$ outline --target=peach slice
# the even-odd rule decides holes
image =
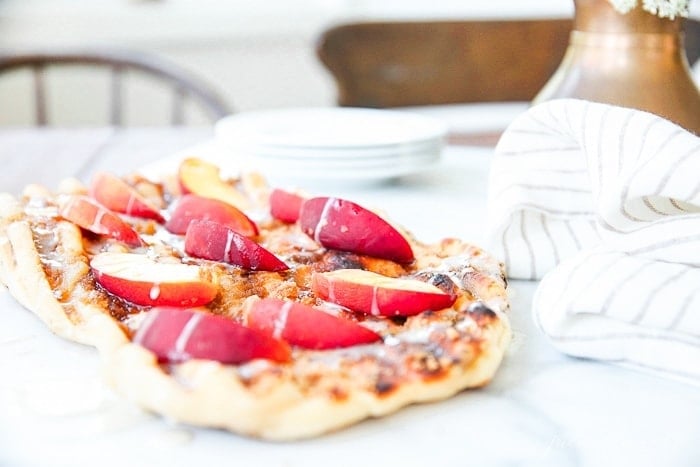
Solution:
[[[97,234],[107,236],[123,242],[132,247],[141,247],[143,243],[137,232],[133,230],[131,226],[121,219],[118,215],[92,199],[82,195],[71,195],[62,200],[59,207],[59,212],[60,216],[84,229]]]
[[[161,362],[179,363],[192,359],[205,359],[218,361],[225,364],[237,364],[260,358],[286,363],[291,357],[291,351],[286,343],[272,338],[258,331],[246,327],[230,319],[203,311],[193,309],[166,307],[156,307],[149,311],[148,315],[135,334],[133,341],[154,353]]]
[[[286,223],[295,223],[299,218],[300,210],[304,200],[302,196],[277,188],[272,191],[269,198],[270,210],[272,217]]]
[[[326,248],[342,250],[391,260],[401,263],[409,263],[414,260],[413,252],[406,238],[393,227],[379,216],[355,203],[338,198],[318,197],[306,200],[302,206],[299,219],[300,225],[304,232]]]
[[[135,189],[117,176],[104,172],[99,172],[93,177],[89,191],[90,196],[109,209],[132,216],[141,218],[152,219],[160,223],[165,222],[157,207],[154,206]]]
[[[216,199],[203,197],[193,194],[188,194],[181,197],[176,206],[169,221],[165,225],[166,229],[172,233],[177,234],[185,234],[189,223],[193,220],[210,220],[226,226],[240,234],[248,237],[252,237],[258,235],[258,229],[255,223],[245,215],[242,211],[227,203]]]
[[[353,321],[329,314],[321,310],[299,303],[272,298],[266,298],[253,303],[248,318],[248,326],[261,331],[277,339],[282,339],[290,344],[304,348],[320,350],[346,347],[375,342],[381,340],[381,336],[373,331]]]
[[[430,310],[440,310],[450,306],[455,302],[457,296],[445,293],[437,287],[422,281],[413,279],[400,279],[387,277],[368,271],[356,269],[343,269],[324,273],[314,273],[312,277],[312,289],[320,298],[345,307],[351,310],[378,316],[409,316]]]
[[[207,277],[199,266],[175,262],[158,262],[143,254],[112,252],[103,252],[93,257],[90,263],[95,279],[102,287],[113,294],[137,305],[150,306],[200,306],[211,302],[218,293],[218,287],[211,279]]]
[[[194,257],[233,264],[249,270],[272,271],[283,271],[289,269],[287,265],[272,253],[253,241],[239,234],[230,228],[215,222],[204,220],[193,220],[189,225],[185,238],[185,252]]]
[[[248,208],[250,203],[246,197],[230,184],[221,179],[219,167],[213,164],[197,158],[187,158],[180,163],[178,174],[178,178],[181,188],[184,193],[193,193],[204,197],[217,199],[234,206],[240,210],[244,210]]]

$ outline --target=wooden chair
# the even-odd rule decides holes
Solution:
[[[124,126],[124,89],[125,75],[129,73],[146,75],[172,91],[172,105],[169,124],[174,125],[184,124],[185,108],[186,102],[192,101],[213,121],[231,113],[230,106],[205,83],[183,69],[160,58],[143,53],[111,49],[109,50],[51,51],[42,51],[27,53],[0,53],[0,76],[22,69],[30,69],[33,75],[34,112],[36,125],[42,126],[48,124],[46,75],[49,68],[64,67],[81,67],[102,68],[108,70],[110,75],[109,96],[109,124],[116,126]]]
[[[565,53],[572,23],[569,19],[550,19],[548,20],[368,22],[349,23],[335,26],[322,33],[317,42],[317,56],[335,78],[338,90],[338,103],[343,106],[388,107],[469,102],[530,101],[544,85],[556,69]],[[686,47],[690,64],[700,57],[700,21],[688,20],[686,26]]]

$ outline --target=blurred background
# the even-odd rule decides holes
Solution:
[[[455,19],[469,17],[489,18],[520,17],[571,17],[574,3],[570,0],[491,0],[484,2],[473,0],[182,0],[0,0],[0,50],[117,46],[154,53],[182,66],[207,82],[238,111],[282,107],[334,105],[336,94],[332,78],[319,62],[315,54],[315,40],[324,29],[345,21],[405,18]],[[56,77],[63,84],[48,97],[62,116],[61,106],[71,106],[67,120],[86,121],[81,113],[81,102],[90,102],[93,96],[104,94],[105,80],[87,80],[80,74],[97,72],[72,70]],[[30,81],[17,74],[0,81],[0,125],[31,123],[31,108],[17,104],[31,89]],[[155,119],[157,93],[145,92],[153,84],[146,80],[129,87],[125,112],[130,123],[147,124]],[[700,17],[700,6],[696,0],[691,7],[691,16]]]

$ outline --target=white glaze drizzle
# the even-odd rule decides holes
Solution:
[[[131,192],[128,200],[127,205],[125,210],[126,214],[132,215],[133,207],[136,201],[136,198],[135,193]]]
[[[378,286],[374,285],[376,286],[373,286],[372,296],[372,300],[371,304],[370,313],[373,316],[379,316],[381,315],[378,304],[377,298]]]
[[[288,301],[280,308],[280,312],[278,316],[274,322],[273,332],[272,336],[276,339],[281,339],[283,333],[286,326],[287,321],[289,313],[294,302]]]
[[[149,298],[152,300],[156,300],[160,295],[160,283],[155,282],[151,288],[149,292]]]
[[[227,233],[227,237],[225,247],[225,249],[222,260],[228,262],[230,259],[230,254],[232,245],[234,240],[234,236],[232,231],[228,229]]]
[[[186,359],[188,355],[186,351],[186,347],[193,333],[196,329],[203,316],[201,313],[194,313],[183,327],[175,343],[174,348],[169,357],[174,360]]]
[[[330,209],[337,198],[329,198],[324,205],[323,209],[319,218],[318,224],[316,226],[314,234],[314,240],[319,244],[321,244],[320,237],[322,231],[328,223],[327,217]]]
[[[101,232],[104,229],[101,223],[104,216],[108,213],[106,209],[99,207],[97,213],[89,230],[91,230],[97,233]]]

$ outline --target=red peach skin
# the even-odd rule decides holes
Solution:
[[[110,237],[122,242],[132,247],[138,247],[143,246],[143,242],[136,231],[133,230],[130,225],[125,222],[116,214],[92,199],[81,195],[71,195],[62,202],[59,208],[59,215],[65,219],[92,233]]]
[[[312,277],[312,289],[320,298],[342,306],[354,311],[379,316],[409,316],[430,310],[440,310],[450,306],[455,302],[456,296],[444,293],[441,289],[422,281],[411,279],[397,279],[384,276],[368,271],[353,269],[343,269],[325,273],[314,273]]]
[[[329,314],[321,310],[299,303],[272,298],[266,298],[253,303],[248,318],[248,326],[261,331],[277,339],[282,339],[292,345],[304,348],[319,350],[347,347],[375,342],[381,340],[381,336],[369,329],[353,321]]]
[[[294,193],[288,192],[281,189],[277,188],[272,191],[269,199],[270,207],[270,212],[272,217],[286,223],[295,223],[299,218],[301,207],[304,201],[303,197]]]
[[[154,206],[135,189],[117,176],[104,172],[99,172],[93,177],[89,191],[90,196],[109,209],[132,216],[141,218],[152,219],[160,223],[166,222],[156,206]]]
[[[144,306],[200,306],[211,302],[218,293],[218,286],[203,276],[199,266],[176,263],[160,263],[142,254],[109,252],[105,252],[94,256],[90,263],[95,279],[107,291],[127,301]]]
[[[318,197],[306,200],[302,206],[299,220],[301,228],[304,232],[326,248],[342,250],[375,257],[388,259],[401,263],[411,263],[414,259],[413,252],[407,240],[393,227],[379,216],[355,203],[337,198]]]
[[[161,362],[181,363],[190,359],[205,359],[218,361],[225,364],[235,364],[242,363],[255,359],[267,359],[279,362],[290,361],[291,353],[289,346],[283,342],[272,338],[260,332],[246,327],[230,319],[200,310],[166,307],[157,307],[148,311],[148,315],[135,334],[133,341],[154,353]]]
[[[258,229],[255,223],[250,219],[241,211],[232,205],[216,199],[203,197],[193,194],[188,194],[181,197],[176,206],[169,221],[166,224],[166,229],[172,233],[181,235],[186,233],[187,228],[192,220],[210,220],[226,226],[246,237],[255,237],[258,233]]]
[[[227,227],[212,221],[200,220],[193,220],[189,225],[185,238],[185,252],[194,257],[233,264],[249,270],[268,271],[283,271],[289,269],[287,265],[273,254],[258,244]]]

